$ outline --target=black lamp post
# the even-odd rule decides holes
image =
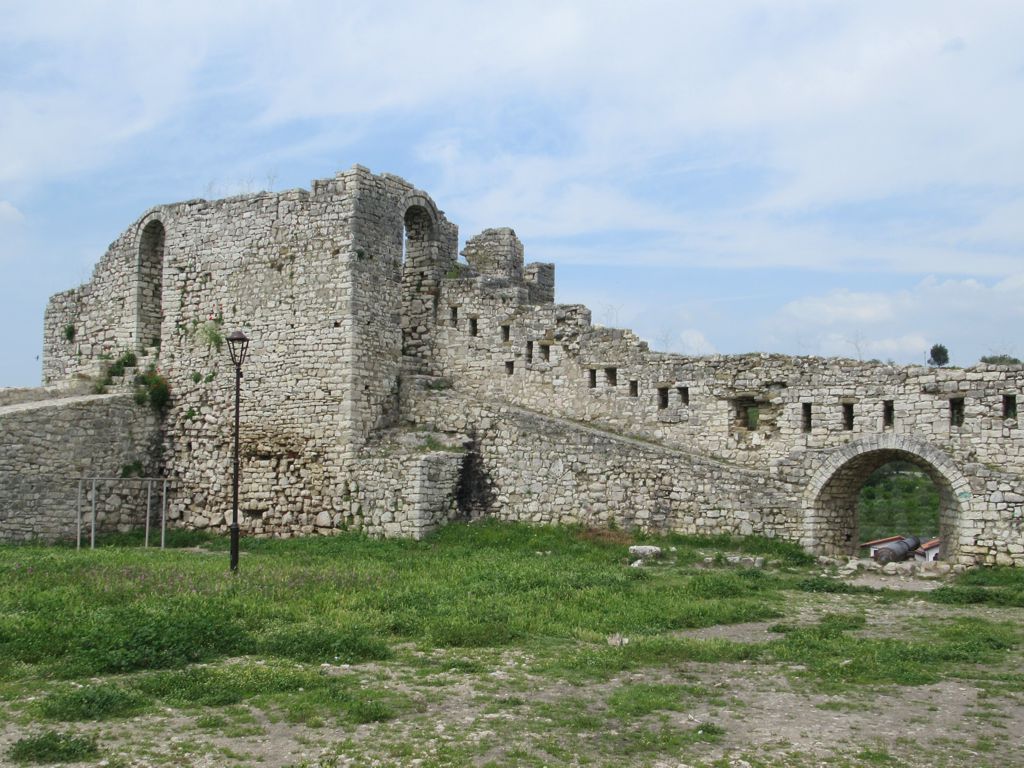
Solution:
[[[235,401],[234,424],[233,474],[232,499],[232,522],[230,528],[230,571],[237,571],[239,558],[238,492],[239,478],[239,438],[240,416],[240,387],[242,375],[241,368],[247,353],[249,339],[240,331],[235,331],[227,337],[227,342],[231,360],[235,368]]]

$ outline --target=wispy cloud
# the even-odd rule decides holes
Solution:
[[[4,200],[0,200],[0,223],[11,223],[23,221],[24,215],[14,205],[9,202]]]
[[[955,363],[967,364],[975,363],[980,355],[997,353],[1024,354],[1017,330],[1024,321],[1024,307],[1018,299],[1024,284],[1024,272],[992,284],[976,279],[926,279],[907,290],[862,292],[836,291],[825,295],[805,297],[788,303],[767,319],[764,340],[791,347],[796,339],[810,352],[815,354],[886,358],[923,362],[932,343],[947,344]]]
[[[878,290],[814,291],[744,306],[742,333],[732,312],[693,316],[671,310],[645,318],[646,298],[638,289],[622,297],[575,293],[580,300],[624,304],[620,325],[634,321],[681,348],[746,351],[756,346],[850,354],[848,339],[858,332],[872,340],[880,357],[943,332],[946,315],[959,317],[976,337],[994,338],[1014,298],[997,285],[1021,273],[1024,244],[1024,160],[1018,130],[1024,118],[1023,4],[1009,0],[840,1],[748,0],[717,4],[663,0],[536,0],[499,4],[449,0],[437,3],[184,1],[94,4],[59,0],[48,3],[4,3],[0,40],[0,193],[0,220],[34,232],[18,253],[52,250],[58,203],[96,185],[118,192],[128,212],[108,210],[83,242],[107,241],[138,212],[155,201],[263,186],[268,173],[327,175],[356,161],[406,176],[430,192],[467,236],[489,226],[514,226],[534,258],[572,265],[720,270],[719,295],[733,296],[738,275],[750,270],[791,270],[793,275],[880,276]],[[97,223],[99,202],[76,195],[84,218]],[[829,322],[811,334],[803,327],[816,312]],[[965,296],[978,302],[935,316]],[[915,289],[885,289],[890,280]]]

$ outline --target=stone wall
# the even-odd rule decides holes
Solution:
[[[34,387],[0,388],[0,407],[17,404],[64,397],[88,394],[92,393],[93,385],[91,381],[82,379],[69,379],[44,387]]]
[[[509,405],[485,403],[456,390],[430,388],[428,381],[410,382],[403,399],[407,414],[414,422],[441,430],[469,434],[472,439],[472,471],[478,474],[463,481],[473,489],[466,501],[467,512],[536,523],[578,524],[664,532],[757,534],[795,539],[800,535],[801,521],[794,502],[801,488],[759,472],[694,454],[533,412]]]
[[[169,515],[180,525],[223,530],[230,511],[234,371],[223,339],[240,328],[252,339],[241,385],[241,526],[246,532],[308,533],[320,513],[340,505],[363,470],[359,451],[373,432],[396,422],[399,372],[403,361],[403,315],[418,311],[415,327],[423,361],[431,357],[437,286],[456,257],[457,230],[425,195],[400,178],[355,167],[330,179],[313,182],[311,189],[241,196],[217,201],[196,200],[153,208],[137,220],[107,251],[89,284],[53,297],[47,315],[44,369],[49,377],[98,377],[108,361],[129,348],[141,353],[140,366],[156,365],[171,385],[172,399],[165,418],[164,472],[176,482]]]
[[[1024,370],[1019,366],[979,366],[968,370],[894,366],[875,362],[772,355],[693,357],[653,352],[630,331],[592,326],[588,309],[577,305],[533,304],[528,287],[510,277],[481,276],[469,270],[442,284],[440,302],[449,307],[448,319],[436,333],[437,373],[453,383],[469,401],[504,404],[672,448],[679,448],[798,487],[809,487],[832,456],[848,455],[851,466],[834,466],[845,480],[814,486],[821,495],[796,502],[792,518],[804,520],[784,534],[820,552],[852,552],[857,546],[856,495],[873,470],[894,458],[920,465],[936,482],[942,498],[942,530],[947,557],[968,561],[1024,563],[1024,435],[1018,427],[1017,400],[1024,391]],[[751,510],[761,502],[747,498]]]
[[[358,527],[375,534],[417,536],[454,515],[476,509],[511,519],[625,524],[674,530],[752,532],[788,537],[822,553],[850,551],[857,545],[856,492],[876,467],[894,458],[917,464],[937,482],[942,499],[942,530],[947,556],[968,562],[1024,562],[1024,438],[1018,424],[1017,401],[1024,392],[1021,366],[936,369],[837,359],[767,355],[692,357],[655,352],[629,330],[594,326],[586,306],[554,304],[554,265],[524,262],[524,248],[511,228],[488,229],[465,242],[464,263],[457,260],[458,231],[426,194],[399,178],[355,167],[303,190],[161,206],[148,211],[112,244],[88,285],[54,296],[47,311],[43,369],[48,379],[96,376],[106,360],[131,347],[168,377],[173,395],[165,420],[164,472],[176,482],[170,512],[179,525],[224,530],[230,503],[233,374],[222,338],[237,327],[253,339],[242,385],[242,529],[258,535],[290,535]],[[474,434],[473,449],[463,461],[421,447],[410,450],[398,428]],[[452,471],[462,466],[461,513],[455,509]]]
[[[0,407],[0,540],[16,540],[73,538],[76,526],[80,477],[120,477],[124,468],[138,462],[145,474],[154,473],[160,440],[160,422],[153,410],[136,404],[131,394],[118,394],[41,400]],[[123,530],[144,520],[145,489],[137,481],[126,483],[99,482],[96,503],[100,530]],[[86,484],[82,501],[84,510],[92,510],[91,484]]]

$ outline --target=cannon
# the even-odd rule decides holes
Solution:
[[[915,536],[902,537],[900,540],[890,542],[881,546],[876,550],[875,559],[882,564],[903,561],[915,550],[920,546],[921,542],[919,538]]]

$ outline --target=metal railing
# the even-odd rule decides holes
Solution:
[[[89,541],[90,549],[95,549],[97,521],[97,484],[110,482],[121,483],[147,483],[147,500],[145,522],[144,547],[149,547],[153,500],[154,483],[160,484],[161,519],[160,524],[160,548],[165,549],[167,509],[167,491],[171,479],[164,477],[100,477],[83,477],[78,480],[77,513],[77,530],[76,549],[81,549],[83,524],[83,493],[87,483],[91,484],[90,490],[91,500],[90,531]]]

